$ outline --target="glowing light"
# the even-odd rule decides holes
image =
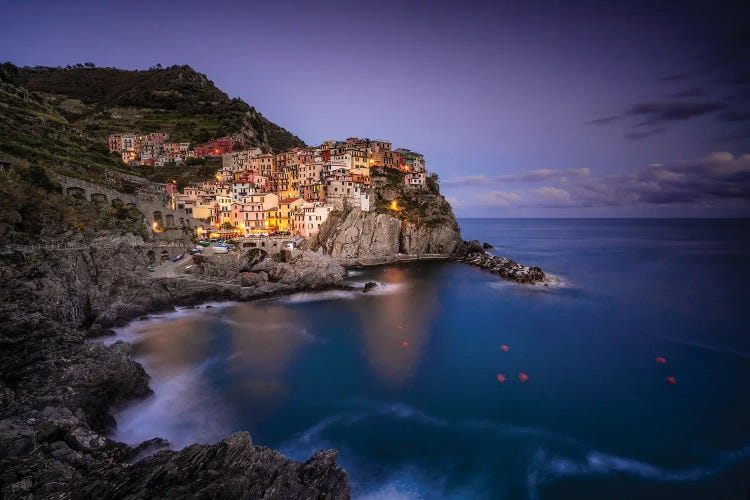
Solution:
[[[398,205],[398,201],[395,199],[393,199],[388,207],[392,210],[396,211],[400,211],[402,210],[400,206]]]

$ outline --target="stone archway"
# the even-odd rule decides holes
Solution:
[[[71,186],[66,189],[66,194],[69,196],[81,199],[85,199],[85,191],[84,189],[79,187]]]
[[[149,250],[147,253],[148,261],[149,259],[149,264],[151,265],[155,264],[156,258],[154,250]]]
[[[166,227],[174,227],[174,216],[171,214],[167,214],[166,217]]]
[[[161,211],[154,211],[153,214],[153,218],[154,222],[158,223],[158,225],[162,226],[163,224],[163,216]]]
[[[160,254],[160,257],[161,261],[165,261],[169,259],[169,254],[167,250],[162,250]]]
[[[122,200],[118,198],[115,198],[111,200],[111,204],[112,208],[120,208],[124,206],[124,202]]]
[[[105,194],[101,193],[92,193],[90,197],[92,203],[101,208],[106,206],[107,204],[107,197]]]

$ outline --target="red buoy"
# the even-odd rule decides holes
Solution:
[[[665,379],[669,384],[674,385],[677,383],[676,378],[673,376],[669,376]]]
[[[402,343],[402,347],[408,347],[409,345],[410,344],[406,341],[403,341]]]
[[[504,344],[500,347],[502,351],[507,352],[509,351],[509,346],[505,344]]]
[[[666,358],[661,356],[655,358],[656,362],[660,364],[665,364],[666,362]]]
[[[528,375],[523,372],[520,372],[518,376],[518,377],[521,382],[521,383],[525,383],[529,378]]]
[[[506,377],[502,374],[497,374],[497,380],[499,383],[503,383],[506,381]]]

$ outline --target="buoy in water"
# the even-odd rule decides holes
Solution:
[[[507,352],[509,351],[509,346],[505,344],[504,344],[500,347],[502,351]]]
[[[408,347],[409,345],[410,344],[406,341],[403,341],[402,343],[402,347]]]
[[[497,380],[499,383],[503,383],[506,381],[506,377],[502,374],[497,374]]]
[[[665,364],[666,362],[666,358],[661,356],[655,358],[656,362],[660,364]]]
[[[525,383],[529,378],[528,375],[523,372],[520,372],[518,376],[519,379],[521,383]]]
[[[675,377],[673,376],[669,376],[665,379],[669,384],[674,385],[676,385],[677,382]]]

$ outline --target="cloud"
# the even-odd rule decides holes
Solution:
[[[729,109],[722,111],[719,115],[719,120],[729,122],[733,122],[746,121],[750,120],[750,109]]]
[[[485,206],[509,208],[515,206],[519,206],[523,201],[520,195],[515,193],[496,190],[477,196],[476,201]]]
[[[639,131],[635,131],[627,132],[623,134],[625,138],[632,140],[637,140],[649,137],[653,135],[664,133],[667,129],[663,127],[657,127],[649,130]]]
[[[668,75],[660,78],[660,81],[664,82],[679,81],[685,80],[691,77],[691,75],[687,73],[680,73],[682,74],[678,74]]]
[[[637,125],[639,126],[656,124],[667,121],[682,121],[703,115],[709,114],[718,111],[724,107],[724,103],[714,102],[664,101],[666,102],[648,102],[633,105],[627,114],[637,117],[642,117],[646,120]]]
[[[710,95],[708,91],[701,87],[697,86],[693,86],[679,92],[673,93],[669,95],[669,97],[678,98],[684,98],[705,97]]]
[[[444,186],[474,186],[493,185],[505,183],[525,182],[528,183],[540,182],[552,179],[556,179],[560,180],[564,179],[586,177],[590,175],[590,169],[586,168],[579,168],[575,169],[540,169],[518,174],[503,175],[491,177],[487,177],[483,175],[473,175],[454,178],[445,180],[440,183]]]
[[[554,207],[567,206],[571,203],[572,199],[570,192],[561,188],[547,186],[528,190],[530,200],[537,206],[548,207]]]
[[[735,156],[730,153],[720,152],[701,158],[669,164],[653,164],[643,168],[634,174],[579,178],[563,186],[545,186],[517,192],[492,191],[486,194],[477,196],[475,200],[478,204],[509,208],[524,207],[568,208],[573,207],[603,207],[648,204],[662,205],[671,204],[691,204],[697,206],[706,206],[729,202],[742,205],[745,210],[750,210],[750,154]]]
[[[619,115],[612,115],[614,116],[603,117],[605,118],[595,119],[585,123],[587,124],[585,125],[606,125],[621,119],[622,117]]]

